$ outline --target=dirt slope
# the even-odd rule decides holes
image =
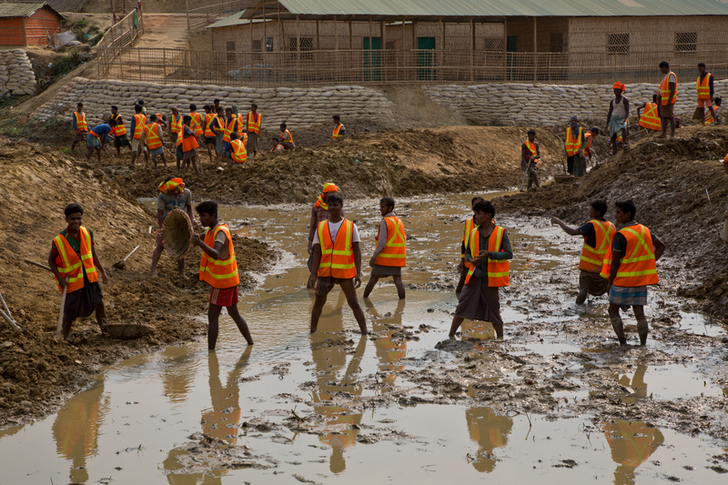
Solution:
[[[62,402],[65,393],[77,390],[84,382],[85,376],[102,366],[135,353],[152,351],[162,345],[190,339],[205,334],[205,324],[188,317],[202,314],[206,308],[208,289],[196,280],[194,270],[199,258],[199,250],[190,252],[188,259],[189,281],[176,276],[170,257],[162,256],[159,279],[152,279],[148,273],[155,241],[147,230],[154,220],[139,204],[123,195],[118,186],[97,170],[76,165],[75,161],[59,154],[50,154],[48,149],[24,142],[13,144],[6,138],[0,137],[0,198],[3,208],[0,226],[0,289],[16,319],[26,332],[13,335],[8,325],[0,320],[0,425],[25,417],[42,414]],[[117,341],[101,335],[93,317],[74,323],[70,343],[62,344],[54,340],[60,297],[50,273],[24,264],[23,259],[28,258],[45,264],[53,237],[66,226],[62,209],[70,202],[79,202],[85,209],[84,224],[94,230],[99,255],[111,281],[103,287],[109,322],[133,322],[150,323],[157,328],[153,334],[136,341]],[[238,239],[235,243],[241,271],[262,271],[274,256],[267,245],[251,239]],[[142,246],[129,261],[125,272],[111,267],[137,244]],[[243,284],[252,284],[252,278],[243,278]]]
[[[578,182],[563,184],[551,184],[538,193],[509,196],[499,200],[499,207],[504,210],[521,211],[531,214],[555,215],[572,224],[583,223],[588,215],[589,200],[605,197],[610,203],[610,212],[606,218],[613,220],[613,203],[618,200],[633,199],[637,206],[637,221],[646,225],[667,244],[666,255],[679,257],[684,268],[683,277],[684,291],[694,297],[706,299],[706,310],[718,316],[728,323],[728,251],[717,235],[722,227],[728,189],[728,178],[720,162],[728,152],[728,127],[706,128],[695,126],[680,129],[675,140],[660,140],[653,138],[640,141],[612,161],[602,165]]]

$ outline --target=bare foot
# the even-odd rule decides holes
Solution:
[[[185,280],[189,280],[189,276],[188,278],[185,273],[179,273],[179,276],[185,279]]]
[[[157,276],[157,272],[158,271],[154,270],[151,272],[151,276],[153,277],[157,277],[158,275]]]

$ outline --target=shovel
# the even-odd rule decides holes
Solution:
[[[126,261],[139,249],[140,245],[137,245],[124,259],[117,262],[113,264],[113,267],[120,270],[124,270]]]

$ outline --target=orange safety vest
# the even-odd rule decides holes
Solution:
[[[79,113],[76,111],[74,111],[74,115],[76,123],[76,131],[79,132],[87,132],[88,130],[88,126],[86,121],[86,117],[85,113]]]
[[[566,132],[565,149],[566,147],[567,156],[573,156],[577,154],[582,145],[583,127],[579,127],[578,137],[575,140],[572,136],[572,130],[570,126]]]
[[[488,287],[502,287],[509,286],[509,264],[508,260],[497,260],[488,258],[487,263]],[[502,248],[502,242],[505,229],[499,226],[495,226],[489,238],[488,247],[488,251],[493,252],[499,252]],[[471,233],[469,246],[472,255],[473,247],[477,253],[480,247],[480,233],[479,228],[475,228]],[[465,264],[469,269],[468,273],[465,280],[465,284],[469,284],[471,278],[477,268],[466,260]]]
[[[479,226],[474,225],[474,219],[471,217],[465,221],[464,231],[462,239],[462,246],[463,250],[461,252],[461,259],[465,259],[467,250],[469,243],[471,231]]]
[[[661,104],[666,107],[669,104],[673,104],[676,102],[677,92],[677,77],[671,70],[663,79],[660,84],[659,89]],[[675,83],[675,91],[674,95],[670,98],[669,78],[674,75]]]
[[[242,114],[238,114],[237,116],[238,122],[237,131],[239,139],[240,138],[242,138],[243,131],[244,127],[244,123]]]
[[[112,134],[117,137],[127,134],[127,132],[124,124],[121,115],[117,113],[117,115],[112,115],[111,119],[115,120],[117,124],[112,131]]]
[[[350,279],[355,277],[357,273],[353,249],[352,239],[353,231],[353,223],[345,218],[337,234],[336,240],[332,241],[327,220],[321,221],[317,227],[321,251],[321,257],[317,275],[320,277],[331,277],[339,279]]]
[[[219,231],[223,231],[228,239],[229,243],[229,257],[225,260],[214,259],[209,256],[203,251],[201,257],[199,279],[209,284],[214,288],[219,289],[231,288],[239,285],[239,279],[238,268],[235,255],[233,241],[230,233],[227,224],[218,224],[212,232],[208,227],[203,237],[205,244],[214,248],[216,237]]]
[[[250,133],[259,134],[261,125],[262,118],[261,114],[256,112],[255,115],[251,112],[248,113],[248,132]]]
[[[703,79],[702,83],[699,75],[696,81],[697,99],[700,100],[711,100],[710,93],[710,80],[712,77],[712,73],[706,73]]]
[[[211,126],[212,120],[217,116],[211,113],[206,113],[205,116],[205,123],[204,136],[207,137],[213,137],[216,135],[215,134],[212,130],[210,124]]]
[[[592,155],[591,148],[593,141],[593,134],[589,131],[587,131],[584,135],[585,141],[584,148],[583,150],[585,155]]]
[[[159,125],[155,122],[149,124],[144,127],[146,142],[147,147],[151,150],[158,148],[162,146],[162,142],[161,138],[159,134]]]
[[[234,117],[228,120],[227,120],[225,125],[223,141],[226,142],[231,142],[231,135],[236,129],[236,125],[234,124],[238,122],[238,119],[236,117]]]
[[[591,220],[590,222],[594,227],[596,235],[596,242],[595,247],[588,246],[585,236],[580,261],[578,268],[591,273],[600,273],[601,271],[605,256],[611,249],[612,241],[616,232],[615,225],[608,221]]]
[[[146,126],[146,117],[142,114],[134,114],[135,123],[133,135],[132,134],[133,139],[141,139],[144,127]]]
[[[58,252],[55,262],[59,273],[63,277],[68,279],[68,293],[78,290],[84,287],[83,269],[85,268],[86,275],[90,283],[98,282],[98,275],[93,261],[92,244],[90,233],[83,225],[80,229],[80,258],[71,246],[66,237],[60,234],[54,238],[54,243]],[[54,276],[59,290],[62,292],[58,279]]]
[[[535,144],[530,142],[530,140],[526,140],[524,143],[533,156],[534,157],[538,155],[538,152]],[[533,160],[534,163],[537,163],[537,160]]]
[[[293,144],[293,140],[292,136],[289,131],[289,130],[286,129],[285,131],[281,133],[280,138],[281,141],[285,141],[289,143]],[[288,140],[285,140],[284,137],[287,133],[288,137]]]
[[[406,267],[406,243],[404,227],[402,222],[396,215],[383,218],[386,222],[387,232],[387,240],[383,249],[375,261],[376,265],[392,267]],[[379,241],[379,233],[375,239]]]
[[[342,129],[346,130],[345,129],[344,125],[341,123],[339,123],[335,128],[333,131],[332,135],[332,139],[335,140],[339,137],[339,134],[341,130]]]
[[[176,117],[173,113],[171,116],[170,132],[173,133],[178,133],[182,131],[182,127],[183,125],[182,120],[182,116]]]
[[[196,112],[190,113],[192,120],[190,127],[194,132],[195,136],[200,137],[204,132],[202,124],[202,117],[200,113]]]
[[[622,287],[635,287],[658,284],[659,280],[657,276],[655,255],[650,232],[648,228],[639,224],[635,224],[624,228],[618,232],[624,236],[627,242],[625,257],[621,258],[618,272],[613,284]],[[612,258],[612,247],[605,256],[601,272],[603,278],[610,278]]]
[[[178,136],[182,136],[182,146],[183,152],[188,152],[199,147],[199,143],[194,135],[186,137],[187,138],[183,137],[183,132]]]
[[[639,122],[639,126],[649,129],[654,130],[661,130],[661,120],[658,114],[658,105],[655,103],[645,103],[644,112],[640,118]]]
[[[237,163],[241,164],[247,162],[247,150],[245,146],[245,142],[241,140],[232,140],[230,143],[232,148],[231,152],[231,156],[233,160]]]
[[[715,123],[715,120],[709,110],[707,110],[705,116],[705,124],[708,124]],[[713,109],[716,115],[717,116],[719,112],[720,108],[719,106],[714,106]]]

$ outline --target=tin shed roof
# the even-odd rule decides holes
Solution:
[[[50,6],[43,2],[0,2],[0,18],[21,17],[30,17],[38,10],[45,6],[61,17],[64,18]]]

